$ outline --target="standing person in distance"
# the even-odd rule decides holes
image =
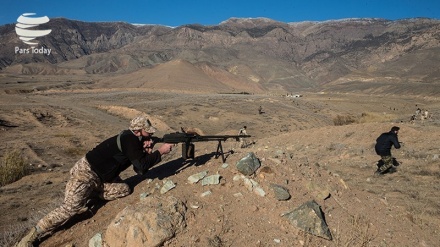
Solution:
[[[247,126],[243,126],[239,131],[238,135],[240,136],[247,135]],[[245,138],[239,138],[240,144],[240,148],[245,148],[247,145],[247,141],[246,143]]]

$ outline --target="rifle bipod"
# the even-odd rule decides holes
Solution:
[[[195,157],[195,145],[192,143],[182,143],[182,158],[186,160],[187,159],[194,159]],[[215,156],[216,159],[220,157],[221,155],[222,159],[223,164],[226,160],[225,154],[223,150],[222,144],[222,140],[218,140],[218,143],[216,151]],[[233,151],[232,150],[227,153],[233,153]]]

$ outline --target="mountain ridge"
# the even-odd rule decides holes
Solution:
[[[0,69],[7,73],[21,73],[18,69],[7,69],[17,64],[27,67],[31,67],[39,63],[46,63],[54,65],[65,73],[113,76],[117,74],[128,74],[143,68],[152,68],[159,64],[178,59],[187,61],[192,64],[209,63],[212,68],[226,72],[237,66],[247,66],[250,72],[240,78],[233,74],[228,75],[235,80],[247,81],[251,78],[258,78],[259,87],[269,90],[280,88],[285,91],[291,91],[300,88],[314,88],[324,85],[339,84],[343,81],[351,81],[350,78],[362,76],[364,81],[369,78],[389,78],[400,83],[416,81],[426,83],[437,83],[440,78],[440,71],[431,65],[440,62],[437,52],[440,47],[440,21],[435,19],[421,18],[404,19],[395,21],[371,18],[347,19],[313,22],[285,23],[265,18],[231,18],[217,25],[188,24],[172,28],[159,25],[136,25],[120,22],[109,22],[97,23],[74,21],[62,18],[55,18],[44,27],[55,29],[51,34],[40,39],[40,45],[54,49],[51,56],[31,54],[14,54],[14,47],[21,46],[13,30],[13,25],[0,26],[0,41],[3,45],[0,49]],[[35,69],[22,69],[22,74],[32,74]],[[55,68],[46,74],[60,74]],[[412,72],[403,74],[399,71],[407,71]]]

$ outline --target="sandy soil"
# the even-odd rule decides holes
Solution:
[[[44,247],[69,246],[85,247],[94,234],[104,231],[112,219],[126,206],[138,202],[141,193],[153,191],[156,196],[174,196],[186,203],[188,210],[187,229],[163,246],[185,246],[437,246],[440,242],[440,188],[438,183],[440,176],[440,102],[435,99],[417,97],[357,95],[351,94],[323,94],[302,92],[302,98],[263,95],[181,94],[177,92],[150,92],[146,90],[70,89],[51,89],[23,93],[13,90],[11,94],[1,93],[0,155],[12,149],[19,149],[31,167],[32,174],[0,188],[0,221],[1,243],[7,246],[46,213],[61,202],[69,170],[75,162],[96,144],[128,127],[129,120],[138,113],[147,113],[159,129],[158,136],[189,126],[200,128],[206,134],[237,134],[242,125],[247,125],[253,145],[242,149],[234,142],[228,141],[223,144],[224,150],[235,150],[227,158],[225,168],[221,159],[214,159],[217,143],[196,143],[196,160],[184,161],[180,158],[180,147],[150,171],[144,179],[139,181],[132,195],[119,200],[101,204],[73,220],[39,245]],[[316,200],[321,207],[333,236],[331,241],[307,234],[295,228],[280,215],[310,200]],[[378,135],[395,125],[401,126],[400,139],[403,143],[402,149],[392,151],[400,164],[396,172],[379,177],[373,176],[379,158],[372,148]],[[253,177],[268,194],[264,197],[258,196],[233,179],[236,174],[235,163],[250,152],[254,152],[263,165]],[[188,176],[205,170],[212,174],[219,173],[222,177],[220,185],[203,186],[188,183]],[[337,115],[359,117],[363,114],[373,116],[364,123],[335,126],[334,120]],[[293,197],[287,201],[277,201],[269,189],[272,182],[287,187]],[[428,109],[433,115],[432,119],[408,123],[409,118],[418,107]],[[153,188],[164,179],[171,179],[177,187],[163,195]],[[135,173],[128,168],[122,178],[131,178]],[[207,189],[213,191],[210,196],[200,197]],[[258,114],[259,105],[263,108],[265,114]],[[323,198],[322,193],[330,193],[330,197]]]

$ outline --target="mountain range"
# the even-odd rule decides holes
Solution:
[[[14,24],[0,25],[0,73],[26,75],[48,75],[87,76],[106,78],[95,81],[110,87],[149,87],[165,89],[176,83],[182,85],[181,90],[197,88],[201,91],[262,93],[267,92],[288,92],[311,89],[325,90],[330,87],[334,90],[343,91],[375,93],[379,91],[435,95],[440,93],[438,85],[440,77],[440,20],[422,18],[391,21],[383,19],[347,19],[319,22],[284,23],[264,18],[231,18],[217,25],[209,26],[194,24],[171,27],[156,25],[136,25],[120,22],[103,22],[91,23],[55,17],[41,27],[53,29],[49,35],[39,38],[38,48],[51,49],[50,55],[38,54],[17,54],[16,49],[28,46],[18,40]]]

